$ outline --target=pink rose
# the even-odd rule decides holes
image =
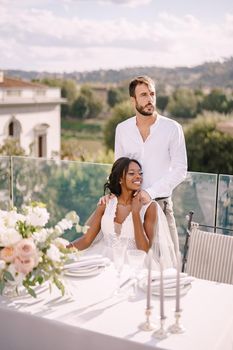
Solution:
[[[31,257],[24,260],[22,260],[18,257],[16,257],[14,262],[15,264],[15,268],[17,272],[22,273],[26,275],[33,270],[34,266],[35,266],[35,262],[34,258]]]
[[[31,257],[35,257],[37,255],[36,252],[36,247],[34,243],[31,239],[23,239],[15,245],[15,256],[19,257],[22,260],[24,260]]]
[[[14,253],[15,252],[13,247],[4,247],[0,252],[0,259],[4,260],[7,263],[11,263],[14,259],[15,256]]]

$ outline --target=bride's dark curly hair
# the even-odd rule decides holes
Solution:
[[[112,167],[108,180],[104,185],[104,193],[109,192],[117,196],[121,195],[121,187],[120,183],[121,177],[122,179],[128,170],[130,162],[134,162],[142,169],[141,165],[137,160],[128,158],[129,157],[121,157],[115,161]]]

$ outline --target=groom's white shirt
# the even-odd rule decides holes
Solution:
[[[136,118],[135,116],[124,121],[117,125],[115,137],[115,159],[122,157],[126,157],[133,158],[139,161],[142,166],[143,172],[143,181],[142,188],[146,190],[152,198],[162,197],[166,197],[171,195],[174,188],[185,179],[187,171],[187,159],[184,135],[181,125],[175,121],[161,115],[157,115],[156,121],[150,128],[150,134],[144,143],[136,123]]]

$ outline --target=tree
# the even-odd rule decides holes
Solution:
[[[117,125],[121,122],[125,120],[134,114],[134,110],[129,101],[125,101],[119,104],[118,104],[113,108],[113,112],[112,117],[106,124],[104,131],[104,140],[106,147],[113,150],[114,149],[115,135],[115,130]]]
[[[110,88],[108,91],[107,101],[110,107],[114,107],[115,105],[120,103],[124,101],[124,100],[128,98],[128,94],[127,96],[123,88]]]
[[[165,95],[158,95],[156,98],[156,104],[157,108],[161,111],[162,114],[164,112],[168,104],[169,100],[169,96]]]
[[[227,97],[224,92],[220,89],[213,89],[209,94],[205,96],[203,101],[202,104],[202,109],[208,110],[211,111],[216,111],[220,113],[227,113],[228,104],[228,100]]]
[[[92,98],[89,102],[89,115],[88,113],[87,118],[96,118],[101,112],[103,108],[103,104],[102,103],[99,99],[95,98]]]
[[[71,107],[75,100],[77,96],[77,86],[75,81],[71,79],[64,80],[60,79],[57,79],[45,78],[41,80],[41,84],[42,83],[51,87],[59,87],[61,90],[61,95],[62,97],[67,99],[67,104],[62,104],[61,109],[61,113],[62,117],[65,117],[69,115],[71,111]]]
[[[230,135],[217,130],[216,127],[218,122],[226,119],[227,118],[216,114],[207,113],[201,116],[200,116],[189,125],[185,132],[188,157],[189,169],[190,171],[205,172],[227,174],[233,174],[233,137]]]
[[[228,113],[229,113],[233,112],[233,96],[232,94],[228,101],[227,112]]]
[[[81,95],[74,101],[71,111],[73,117],[74,116],[80,119],[85,119],[89,113],[89,109],[88,100],[85,96]]]
[[[76,98],[78,93],[77,91],[77,87],[76,82],[70,79],[69,80],[65,80],[62,82],[61,89],[61,93],[62,97],[67,98],[69,106],[70,105],[74,102],[74,101]]]
[[[76,99],[73,103],[72,108],[72,115],[75,117],[82,119],[92,118],[96,118],[99,115],[103,108],[103,105],[101,101],[96,97],[94,95],[92,91],[88,86],[84,85],[80,90],[79,96]]]
[[[167,111],[171,114],[178,118],[192,118],[196,117],[197,112],[198,100],[195,94],[192,90],[184,89],[177,89],[176,92],[175,90],[169,100],[167,107]]]

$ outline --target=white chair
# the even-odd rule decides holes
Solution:
[[[233,236],[229,236],[220,234],[207,232],[200,230],[196,223],[195,225],[191,225],[187,257],[187,261],[185,271],[190,275],[199,278],[219,282],[233,284]]]

